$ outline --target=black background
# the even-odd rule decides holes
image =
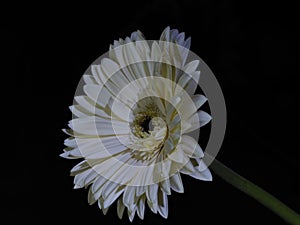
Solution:
[[[296,79],[299,75],[299,37],[296,33],[299,29],[297,7],[287,2],[265,4],[259,3],[255,4],[229,1],[194,1],[188,0],[158,1],[115,2],[92,4],[73,3],[67,6],[46,4],[40,5],[13,5],[7,8],[2,8],[1,28],[2,62],[2,113],[4,113],[2,128],[7,136],[3,136],[2,157],[2,200],[5,210],[3,214],[11,220],[28,221],[32,224],[54,223],[77,224],[129,224],[127,217],[119,220],[116,214],[116,207],[114,204],[105,217],[96,205],[88,206],[86,190],[73,190],[73,182],[68,172],[77,162],[58,157],[63,148],[63,140],[67,137],[61,131],[72,117],[69,110],[78,81],[89,65],[98,57],[108,50],[108,46],[116,39],[125,37],[137,29],[141,30],[148,39],[157,39],[166,26],[179,29],[192,37],[192,51],[199,55],[210,67],[219,81],[225,97],[228,113],[228,123],[226,136],[221,150],[217,158],[231,168],[273,194],[300,213],[299,155],[299,116],[298,109],[299,83]],[[144,222],[136,217],[133,224],[172,224],[181,220],[187,223],[208,224],[228,223],[233,224],[254,224],[258,223],[285,224],[281,219],[251,198],[242,193],[215,175],[213,182],[206,183],[183,176],[185,194],[172,193],[169,197],[169,218],[166,220],[154,214],[147,207]],[[9,142],[9,147],[4,147],[5,142]]]

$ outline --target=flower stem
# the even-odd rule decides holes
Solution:
[[[298,214],[276,198],[270,194],[248,180],[244,178],[230,169],[220,162],[215,159],[214,160],[210,167],[214,172],[216,174],[222,178],[227,182],[245,193],[252,197],[265,206],[271,210],[287,222],[294,225],[300,225],[300,215]]]

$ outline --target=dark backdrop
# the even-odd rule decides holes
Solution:
[[[157,1],[147,2],[115,2],[92,4],[73,3],[67,6],[46,4],[36,5],[15,5],[3,10],[1,22],[2,68],[2,113],[4,113],[2,128],[7,136],[3,136],[2,157],[2,200],[5,210],[3,214],[12,220],[28,221],[32,224],[54,223],[73,224],[129,224],[128,219],[118,220],[116,213],[116,205],[112,206],[107,215],[103,216],[96,206],[89,206],[87,202],[87,190],[72,190],[73,181],[68,172],[77,162],[58,157],[63,148],[63,140],[67,137],[61,131],[72,117],[67,107],[72,104],[73,95],[79,80],[85,70],[95,59],[108,50],[108,46],[116,39],[126,36],[138,29],[142,31],[148,39],[157,39],[165,27],[177,28],[193,38],[191,49],[207,63],[215,74],[222,88],[225,97],[228,113],[228,123],[226,136],[221,150],[217,158],[231,168],[267,190],[296,210],[300,213],[299,156],[299,114],[297,108],[299,101],[299,83],[296,79],[299,75],[299,37],[296,33],[299,28],[297,7],[287,2],[264,4],[244,3],[229,1],[195,1],[189,0]],[[181,220],[187,223],[204,224],[255,224],[259,223],[278,224],[285,224],[281,219],[252,199],[226,183],[214,174],[214,181],[209,183],[198,181],[184,175],[185,194],[172,193],[169,199],[169,218],[166,220],[154,214],[147,207],[144,222],[135,217],[134,224],[173,224]],[[10,147],[4,147],[7,141]]]

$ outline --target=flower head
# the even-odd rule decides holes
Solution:
[[[198,179],[208,181],[212,179],[210,172],[201,158],[205,155],[198,143],[190,134],[209,122],[211,118],[208,114],[198,109],[207,101],[206,97],[195,93],[200,76],[198,69],[199,60],[187,62],[190,44],[190,38],[186,39],[184,34],[168,27],[164,31],[159,41],[148,42],[138,30],[124,40],[115,41],[109,50],[108,56],[101,58],[100,63],[93,64],[87,74],[83,75],[84,87],[84,94],[75,97],[75,103],[71,106],[71,110],[75,117],[69,123],[70,129],[63,130],[71,136],[65,140],[66,148],[61,156],[65,158],[83,158],[82,162],[75,166],[70,172],[74,177],[75,188],[89,187],[88,200],[90,204],[97,202],[104,215],[110,206],[117,200],[117,211],[120,218],[126,208],[131,222],[136,214],[143,220],[146,204],[155,213],[159,212],[164,218],[168,217],[168,202],[167,195],[171,195],[171,189],[180,193],[184,191],[180,174],[186,174]]]

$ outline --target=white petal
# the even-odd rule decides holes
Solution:
[[[190,175],[190,174],[195,172],[196,171],[193,165],[189,159],[188,162],[181,168],[180,172],[184,174]]]
[[[125,61],[127,61],[127,64],[131,66],[128,67],[131,69],[135,76],[135,78],[145,77],[146,75],[144,70],[142,66],[143,65],[142,62],[140,55],[139,55],[135,46],[134,43],[130,43],[125,45],[123,50],[125,57]]]
[[[184,44],[185,34],[183,31],[182,33],[178,34],[176,38],[176,42],[180,45],[183,45]]]
[[[149,61],[150,59],[150,48],[147,41],[137,41],[136,44],[136,48],[138,53],[143,61]]]
[[[86,84],[97,84],[97,82],[93,76],[85,74],[84,76],[83,74],[83,78]]]
[[[65,138],[64,145],[65,145],[69,147],[72,147],[73,148],[77,146],[76,139],[74,137],[70,137],[66,139]]]
[[[119,187],[119,184],[118,184],[114,182],[110,182],[110,181],[106,183],[103,188],[102,193],[102,197],[105,201],[109,195]]]
[[[96,81],[96,82],[102,86],[103,85],[103,81],[101,80],[105,79],[105,76],[101,70],[101,66],[99,65],[91,65],[91,70],[93,77]]]
[[[126,37],[125,40],[125,44],[127,44],[132,42],[134,41],[130,39],[132,38]]]
[[[205,170],[201,172],[200,173],[197,169],[195,172],[188,174],[192,177],[200,180],[207,181],[212,181],[212,176],[209,169],[207,169]]]
[[[194,60],[190,62],[184,66],[183,71],[188,74],[190,74],[194,73],[197,69],[198,66],[200,62],[199,60]]]
[[[134,167],[129,168],[129,175],[130,174],[134,175],[130,181],[130,184],[136,185],[137,184],[147,184],[153,182],[153,173],[154,167],[150,166],[149,168],[147,163],[136,161],[138,160],[134,160],[132,165],[134,165]],[[136,191],[140,191],[140,188],[136,188]],[[136,196],[139,196],[139,193],[136,193]],[[128,175],[128,174],[126,174],[126,178]]]
[[[111,97],[115,98],[117,97],[119,93],[121,88],[119,86],[112,82],[112,79],[110,79],[106,81],[104,85],[106,91],[107,90],[109,92],[110,96],[111,99]],[[99,94],[100,97],[103,94]]]
[[[86,187],[94,181],[99,175],[97,172],[92,169],[90,173],[87,175],[86,176],[84,179],[84,186]]]
[[[173,29],[170,31],[171,35],[170,33],[171,38],[170,36],[170,41],[173,41],[171,42],[175,41],[178,34],[179,33],[177,29]]]
[[[94,195],[91,188],[89,188],[88,195],[88,203],[91,205],[95,203],[98,199],[95,199]]]
[[[134,80],[139,86],[139,88],[144,89],[147,87],[147,83],[145,79],[138,79],[141,78],[145,78],[147,75],[144,68],[144,63],[143,63],[141,58],[137,51],[135,46],[134,43],[130,43],[125,45],[124,44],[123,52],[124,58],[125,64],[126,62],[128,72],[132,75],[131,76]]]
[[[155,62],[159,62],[161,58],[161,50],[157,42],[155,40],[152,44],[151,53],[151,59]]]
[[[83,157],[81,153],[78,148],[73,148],[75,149],[68,151],[63,152],[65,153],[60,154],[61,157],[68,159],[74,159],[81,158]]]
[[[128,65],[126,60],[125,62],[125,58],[123,54],[124,48],[125,48],[123,44],[122,46],[118,46],[118,47],[110,51],[110,55],[117,61],[122,69],[121,70],[124,74],[128,81],[129,79],[130,83],[131,81],[135,80],[135,78],[133,74],[128,70]]]
[[[170,186],[170,181],[171,180],[168,179],[164,180],[160,182],[161,188],[161,190],[167,194],[168,195],[172,194],[171,193]]]
[[[79,117],[92,116],[93,114],[83,108],[82,106],[78,105],[73,105],[69,107],[71,112],[77,117]]]
[[[125,104],[118,99],[114,99],[110,98],[108,105],[110,109],[119,120],[125,121],[123,122],[129,121],[129,117],[131,113],[132,110]]]
[[[163,216],[165,218],[169,217],[168,216],[168,203],[167,194],[161,191],[159,191],[158,194],[158,210],[162,217]]]
[[[145,193],[147,188],[146,186],[137,186],[136,189],[136,196],[139,197]]]
[[[177,83],[182,89],[184,89],[188,86],[189,82],[196,82],[192,79],[194,78],[189,74],[185,73],[181,75]]]
[[[167,118],[169,130],[172,134],[172,136],[175,135],[176,131],[177,128],[177,131],[181,122],[181,118],[179,114],[178,113],[175,117],[171,117],[171,119]]]
[[[184,192],[184,188],[182,182],[181,177],[179,173],[174,174],[171,178],[170,176],[170,182],[171,188],[175,191],[179,193],[183,193]]]
[[[98,116],[110,118],[108,117],[111,117],[104,112],[102,107],[98,105],[94,102],[89,97],[85,96],[76,96],[74,99],[83,109],[87,111],[87,114],[96,115]]]
[[[195,105],[196,109],[199,109],[207,100],[207,99],[204,95],[198,94],[193,96],[192,95],[192,99]]]
[[[157,200],[156,202],[152,202],[147,199],[147,203],[149,207],[153,213],[157,214],[158,209]]]
[[[121,151],[128,145],[129,140],[129,136],[123,135],[125,136],[110,136],[101,138],[101,143],[107,150],[113,154],[115,154]]]
[[[197,113],[192,115],[191,117],[184,121],[184,125],[182,129],[183,133],[188,133],[200,128],[201,127],[205,125],[211,120],[211,116],[207,113],[201,110],[200,109]]]
[[[104,202],[104,207],[107,207],[111,205],[118,197],[119,199],[119,197],[124,191],[124,187],[117,187],[119,188],[115,188],[107,197]],[[104,190],[103,190],[103,194],[105,194],[107,193],[104,193],[106,191]]]
[[[103,73],[105,77],[102,81],[107,90],[114,96],[116,97],[119,93],[122,88],[123,88],[130,83],[122,71],[119,65],[112,60],[107,58],[103,58],[101,62],[101,66],[100,68]]]
[[[159,65],[159,70],[158,70],[161,76],[169,80],[174,80],[173,73],[172,74],[173,67],[174,66],[170,64],[172,63],[166,64],[168,63],[162,63],[160,64]]]
[[[107,58],[103,58],[101,61],[101,65],[104,73],[105,73],[107,79],[111,79],[109,78],[121,69],[120,68],[118,64],[112,60]],[[103,82],[105,85],[106,80]]]
[[[161,35],[160,40],[163,41],[169,42],[170,40],[170,27],[169,26],[165,28]]]
[[[76,175],[76,174],[84,171],[90,168],[89,162],[88,164],[86,161],[83,161],[81,162],[71,169],[71,175]]]
[[[136,31],[131,34],[131,39],[134,41],[140,41],[145,39],[144,35],[141,33],[142,32],[138,30]]]
[[[110,98],[114,97],[105,87],[97,85],[85,85],[83,88],[86,95],[90,98],[96,103],[100,105],[100,106],[104,108]]]
[[[170,160],[166,160],[161,163],[156,164],[155,167],[156,172],[155,173],[159,175],[162,179],[168,178],[170,173],[172,161]],[[170,187],[166,187],[168,186],[170,186],[166,184],[167,186],[165,186],[168,190],[169,188]]]
[[[121,153],[127,149],[127,147],[122,144],[118,139],[117,137],[113,136],[107,136],[109,137],[97,138],[89,138],[77,139],[78,148],[82,156],[83,156],[87,159],[91,160],[92,159],[100,159],[113,156],[114,155]],[[114,141],[115,139],[115,142],[111,142]]]
[[[196,160],[195,161],[196,166],[197,164],[196,169],[201,172],[207,169],[208,167],[205,163],[203,159],[199,158],[196,158],[192,160]]]
[[[93,193],[94,193],[100,189],[107,181],[107,179],[103,178],[105,177],[99,176],[92,185],[91,188]]]
[[[135,187],[131,186],[127,186],[125,189],[123,196],[123,202],[125,206],[129,209],[130,207],[131,209],[135,200]]]
[[[141,219],[143,220],[144,219],[145,205],[145,196],[142,196],[139,201],[138,203],[137,212],[137,213],[140,218]]]
[[[201,148],[194,138],[191,137],[187,135],[183,135],[180,144],[185,153],[190,157],[196,158],[200,158],[204,156],[204,154]]]
[[[134,218],[135,214],[137,210],[136,206],[135,209],[131,211],[129,209],[128,211],[128,215],[130,222],[132,222]]]
[[[151,184],[153,185],[149,185],[146,194],[148,200],[153,203],[153,202],[157,202],[158,185],[156,184]]]
[[[103,214],[106,215],[108,211],[109,207],[108,208],[104,208],[103,203],[103,199],[101,198],[99,198],[98,202],[98,206],[101,210],[102,209]]]
[[[106,215],[108,211],[109,208],[103,208],[102,210],[104,215]]]
[[[108,89],[108,90],[113,91],[114,95],[116,96],[120,90],[126,86],[129,82],[129,81],[123,72],[123,71],[119,65],[117,64],[112,60],[106,58],[102,60],[101,70],[103,71],[107,79],[103,80],[104,87],[105,85]],[[114,91],[109,89],[113,89],[114,88],[115,89]]]
[[[191,39],[192,38],[188,37],[185,42],[184,45],[185,48],[188,49],[190,48],[191,44]]]
[[[87,169],[89,170],[83,171],[83,172],[76,175],[75,174],[74,181],[75,187],[73,188],[81,188],[85,186],[85,180],[88,175],[94,171],[91,169]]]
[[[85,118],[80,118],[74,119],[69,122],[69,127],[73,130],[81,134],[96,136],[118,135],[130,134],[130,128],[128,123],[120,121],[113,120],[97,117],[83,117]],[[113,127],[112,125],[113,122]]]
[[[192,100],[190,96],[185,92],[182,93],[185,93],[180,96],[181,100],[176,107],[176,108],[179,112],[181,117],[181,120],[185,121],[197,112],[197,109]]]
[[[205,125],[212,119],[210,115],[207,113],[201,110],[198,112],[199,119],[200,121],[200,125],[201,127]]]
[[[121,158],[116,159],[115,157],[109,159],[105,161],[100,165],[99,164],[97,170],[100,171],[108,178],[112,181],[116,182],[116,183],[128,185],[138,183],[135,181],[131,181],[138,175],[139,171],[135,167],[129,166],[135,164],[135,159],[132,159],[132,157],[129,151],[124,154],[120,154]],[[130,158],[131,159],[127,160],[126,160],[129,156]]]
[[[119,218],[122,219],[123,214],[125,209],[125,207],[122,201],[122,199],[119,199],[117,202],[117,213]]]
[[[177,145],[177,149],[171,154],[167,156],[171,159],[171,160],[180,164],[183,164],[187,162],[188,161],[189,161],[188,157],[184,153],[180,146]]]
[[[200,71],[195,71],[191,73],[190,72],[190,76],[191,74],[193,79],[190,81],[185,89],[189,95],[193,95],[195,92],[199,82],[200,76]]]

